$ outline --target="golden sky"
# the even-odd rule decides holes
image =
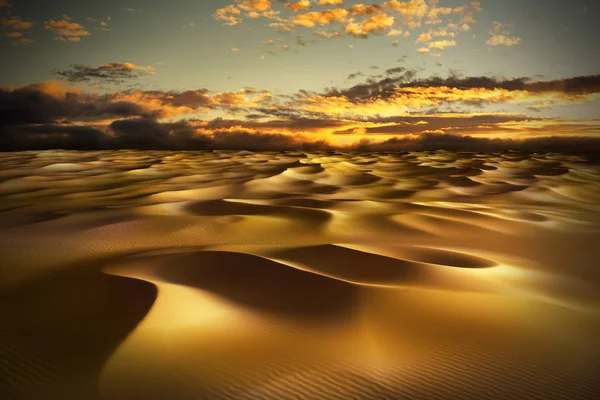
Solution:
[[[276,1],[272,0],[174,1],[94,1],[0,1],[1,51],[9,56],[0,62],[0,148],[8,150],[35,148],[247,148],[282,149],[307,148],[363,148],[367,145],[379,149],[411,149],[410,143],[467,143],[461,137],[495,148],[514,146],[517,142],[545,143],[544,138],[561,136],[562,140],[600,137],[600,86],[597,18],[600,14],[598,5],[587,1],[507,1],[399,0],[376,1],[326,0]]]

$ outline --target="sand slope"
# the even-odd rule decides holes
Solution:
[[[0,398],[9,399],[452,399],[589,399],[600,391],[600,251],[600,164],[593,157],[522,153],[485,154],[436,152],[395,154],[201,152],[46,152],[0,153]]]

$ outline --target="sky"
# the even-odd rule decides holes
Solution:
[[[600,26],[600,3],[589,0],[388,0],[370,1],[348,0],[86,0],[0,0],[0,95],[0,150],[55,148],[136,148],[331,149],[405,150],[443,147],[491,148],[579,146],[600,141]]]

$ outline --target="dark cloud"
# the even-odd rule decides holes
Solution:
[[[114,121],[109,127],[48,124],[38,125],[19,125],[0,127],[0,151],[40,150],[45,149],[69,149],[74,150],[107,149],[200,150],[212,150],[223,149],[259,151],[318,150],[332,149],[326,142],[307,138],[301,135],[287,135],[249,131],[242,128],[231,130],[213,123],[214,130],[211,135],[197,133],[195,127],[189,122],[162,123],[149,118],[134,118]]]
[[[117,102],[111,103],[102,108],[102,111],[104,114],[121,116],[125,117],[136,116],[146,116],[147,114],[143,107],[138,104],[130,102],[124,101]]]
[[[343,96],[349,99],[358,100],[378,96],[390,96],[394,93],[395,89],[412,81],[416,75],[416,71],[400,67],[386,70],[386,77],[382,79],[369,78],[365,83],[356,85],[346,89],[329,88],[323,95],[330,97],[336,97]]]
[[[76,92],[60,91],[60,88],[51,88],[40,85],[31,85],[12,90],[0,88],[0,127],[10,125],[51,123],[63,118],[86,120],[91,120],[112,117],[138,116],[147,117],[152,116],[152,112],[133,102],[123,101],[112,102],[109,96],[99,96],[87,95]]]
[[[359,72],[349,74],[346,80],[350,80],[355,79],[361,76],[365,76],[364,75],[363,73],[359,71]]]
[[[502,89],[510,91],[524,90],[532,92],[563,92],[567,94],[579,94],[600,93],[600,75],[596,75],[584,76],[562,79],[542,81],[535,81],[531,78],[500,79],[482,76],[483,77],[462,77],[453,75],[446,78],[434,77],[402,83],[397,87],[447,87],[466,90],[469,89]]]
[[[257,117],[249,121],[230,119],[217,118],[210,121],[204,126],[208,129],[227,129],[235,127],[242,127],[246,129],[253,129],[257,130],[266,129],[275,129],[280,128],[289,131],[305,131],[313,129],[334,128],[344,126],[346,122],[330,119],[305,118],[291,115],[288,115],[286,119],[280,119],[264,121],[256,121]]]
[[[525,87],[528,90],[534,92],[547,92],[551,91],[562,92],[569,94],[581,94],[600,93],[600,75],[591,75],[587,76],[583,76],[571,78],[555,80],[545,81],[528,82]]]
[[[498,139],[480,138],[448,134],[427,133],[414,137],[395,137],[380,143],[374,143],[364,139],[358,143],[348,148],[348,150],[359,151],[384,152],[395,151],[423,151],[440,150],[470,152],[488,152],[511,151],[544,152],[571,153],[600,153],[600,138],[578,136],[566,137],[558,136],[534,138],[521,140],[511,139]]]
[[[371,122],[381,124],[388,124],[374,127],[364,128],[360,134],[375,135],[381,134],[386,135],[396,135],[417,134],[424,133],[428,131],[436,131],[440,130],[464,133],[474,132],[481,133],[486,133],[495,128],[498,129],[500,124],[510,122],[519,122],[537,120],[538,119],[520,115],[504,115],[489,114],[485,115],[464,116],[450,117],[422,116],[406,117],[365,118],[361,122]],[[354,129],[344,129],[333,133],[337,135],[355,134]]]
[[[53,74],[70,82],[87,82],[91,81],[111,83],[124,83],[125,81],[135,79],[145,75],[150,75],[154,73],[154,68],[149,66],[139,66],[129,63],[112,63],[94,67],[78,64],[72,65],[67,69],[63,70],[54,70]]]
[[[153,119],[139,118],[133,119],[120,120],[112,122],[110,127],[114,134],[114,144],[115,148],[140,149],[204,149],[208,147],[210,142],[209,137],[202,135],[196,135],[194,128],[186,122],[168,123],[161,123]]]
[[[152,91],[144,92],[147,94],[161,99],[166,104],[178,107],[190,107],[194,108],[201,107],[210,107],[213,103],[209,93],[208,89],[199,89],[195,90],[187,90],[182,92],[168,91],[170,92]]]
[[[509,91],[528,91],[533,93],[556,92],[572,95],[596,93],[600,93],[600,75],[592,75],[561,79],[541,81],[526,77],[510,79],[505,79],[482,76],[478,77],[464,77],[452,74],[448,77],[442,77],[436,76],[423,79],[416,79],[417,71],[399,67],[386,70],[382,78],[372,77],[368,78],[365,83],[360,84],[344,89],[329,88],[321,95],[328,96],[344,96],[351,100],[359,100],[376,96],[385,98],[401,92],[403,88],[418,88],[445,87],[464,90],[475,89],[501,89]]]
[[[220,132],[218,131],[214,133],[212,142],[210,146],[213,149],[249,150],[252,151],[280,151],[303,150],[311,151],[318,150],[330,150],[331,146],[324,141],[303,140],[303,138],[289,135],[253,133],[241,131],[235,132]]]
[[[47,124],[25,126],[19,125],[0,127],[0,151],[55,149],[152,149],[179,150],[220,150],[281,151],[303,150],[308,151],[330,150],[376,152],[444,150],[453,151],[493,152],[510,150],[517,151],[544,151],[574,153],[600,153],[600,138],[578,136],[544,137],[520,140],[480,138],[448,134],[425,133],[415,136],[395,137],[382,142],[372,142],[365,138],[353,145],[335,147],[324,141],[316,140],[297,134],[288,135],[272,133],[263,133],[242,128],[233,130],[218,127],[210,134],[199,134],[190,122],[162,123],[151,119],[135,118],[113,122],[109,127]]]
[[[385,74],[389,76],[403,73],[407,71],[407,69],[403,67],[392,67],[394,68],[390,68],[385,71]]]
[[[0,151],[36,150],[53,149],[86,150],[97,149],[110,149],[115,147],[111,137],[97,127],[87,126],[45,124],[43,125],[30,125],[24,126],[20,125],[0,127]]]

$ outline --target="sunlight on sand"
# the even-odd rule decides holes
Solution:
[[[345,399],[585,399],[600,391],[597,369],[600,358],[600,162],[591,158],[553,154],[419,152],[400,154],[300,153],[113,151],[82,152],[48,151],[0,154],[0,297],[0,397],[10,399]]]

